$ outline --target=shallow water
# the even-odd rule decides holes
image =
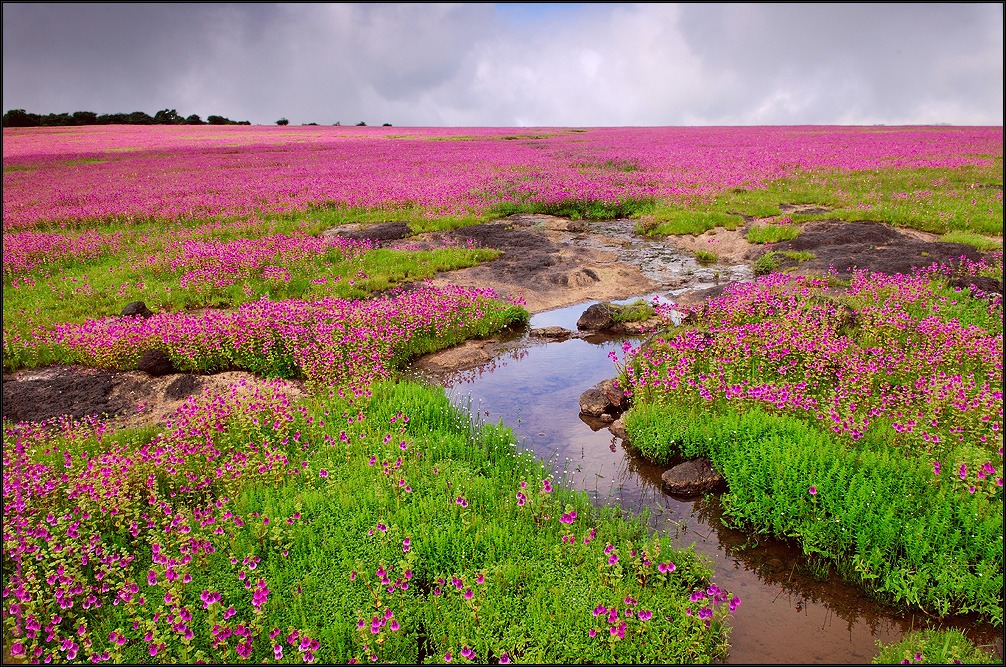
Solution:
[[[501,420],[514,431],[520,446],[534,453],[572,488],[586,491],[597,504],[612,503],[635,512],[648,510],[652,527],[672,537],[681,546],[692,544],[713,562],[715,583],[743,599],[732,619],[730,663],[868,663],[878,651],[877,642],[893,643],[909,630],[931,624],[922,616],[901,616],[877,604],[834,576],[820,582],[809,572],[799,550],[777,540],[760,539],[722,526],[717,499],[677,500],[662,492],[659,479],[664,468],[651,465],[630,453],[605,427],[595,430],[579,416],[579,394],[617,373],[608,353],[615,349],[621,359],[622,341],[603,337],[530,345],[511,350],[479,368],[428,378],[443,385],[454,403],[469,410],[480,420],[494,423]],[[571,330],[589,303],[534,315],[530,327],[562,326]],[[959,627],[980,644],[990,645],[1001,633],[990,626],[961,618],[942,621],[942,627]]]

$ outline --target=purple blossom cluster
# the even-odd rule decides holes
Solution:
[[[883,167],[952,167],[967,163],[988,163],[1003,150],[1000,127],[890,127],[630,128],[542,129],[523,135],[506,128],[314,128],[256,128],[151,127],[4,128],[3,227],[5,231],[29,229],[46,222],[179,220],[296,211],[327,205],[382,209],[417,206],[434,216],[478,214],[499,203],[552,203],[575,199],[614,203],[633,198],[704,196],[732,187],[750,187],[806,169],[875,169]]]
[[[939,310],[957,307],[958,299],[939,291],[937,278],[957,269],[976,273],[989,267],[964,263],[963,268],[935,267],[909,275],[889,276],[858,271],[839,297],[858,306],[855,310],[823,295],[828,286],[828,279],[780,274],[732,287],[703,306],[704,329],[690,328],[642,348],[624,347],[627,380],[632,394],[701,402],[756,406],[769,410],[802,414],[841,435],[857,440],[870,428],[883,428],[917,451],[938,454],[945,443],[971,443],[990,451],[1002,440],[1002,375],[1003,341],[1001,328],[986,329],[943,316]],[[1001,317],[1001,296],[991,295],[987,306],[994,321]],[[999,473],[990,465],[982,470],[986,477]]]
[[[462,335],[469,323],[477,323],[487,313],[502,306],[492,290],[448,286],[441,288],[425,286],[368,300],[347,300],[337,299],[269,301],[265,299],[245,304],[234,311],[209,311],[201,314],[163,313],[147,318],[107,318],[57,326],[52,332],[39,331],[35,339],[65,346],[72,356],[92,366],[118,368],[134,366],[146,349],[163,349],[180,369],[207,371],[234,367],[277,373],[275,368],[262,367],[263,361],[280,359],[300,376],[322,384],[363,385],[390,375],[409,342],[421,335],[441,340]]]

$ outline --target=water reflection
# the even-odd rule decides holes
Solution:
[[[711,560],[716,584],[740,596],[743,604],[732,618],[730,663],[866,663],[877,653],[877,641],[896,642],[905,632],[930,625],[930,620],[919,616],[902,617],[875,603],[836,576],[814,567],[798,550],[785,543],[731,529],[723,524],[719,498],[680,501],[662,492],[660,478],[664,470],[633,455],[626,445],[595,421],[580,418],[579,394],[616,373],[607,353],[621,347],[621,340],[594,337],[544,343],[523,339],[524,348],[505,350],[490,362],[476,369],[425,377],[444,386],[452,401],[491,422],[502,421],[514,430],[519,446],[536,454],[567,486],[587,492],[597,504],[614,503],[633,512],[648,512],[650,525],[682,546],[691,545]],[[534,316],[530,327],[559,326],[575,330],[576,320],[589,303]],[[980,644],[991,645],[1000,632],[969,618],[943,619],[938,625],[960,628]]]

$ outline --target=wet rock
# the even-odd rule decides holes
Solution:
[[[608,413],[604,412],[598,416],[598,420],[606,424],[610,424],[615,421],[615,417]]]
[[[202,384],[196,376],[189,374],[185,374],[171,382],[165,389],[165,397],[172,400],[179,400],[194,394],[198,391]]]
[[[145,319],[154,315],[154,313],[147,307],[143,301],[135,301],[127,304],[121,311],[120,316],[125,317],[140,317]]]
[[[627,400],[622,389],[618,387],[616,379],[606,379],[597,384],[595,387],[603,393],[612,407],[620,411],[627,407]]]
[[[577,326],[578,330],[596,332],[609,330],[615,325],[615,321],[614,317],[616,313],[615,308],[610,303],[596,303],[587,308],[577,321]]]
[[[619,418],[614,420],[608,427],[609,430],[614,436],[623,440],[627,440],[628,436],[626,428],[623,421]]]
[[[610,403],[605,393],[595,387],[587,390],[580,395],[579,402],[580,408],[582,413],[593,417],[600,417],[609,407]]]
[[[712,465],[709,459],[703,457],[679,464],[664,472],[661,477],[662,485],[665,492],[675,496],[684,497],[691,497],[725,490],[725,479]]]
[[[578,416],[581,421],[591,428],[592,431],[596,432],[608,426],[608,424],[600,420],[599,418],[585,414],[581,412]]]
[[[1003,289],[1001,280],[986,276],[967,276],[956,278],[949,282],[949,287],[962,290],[970,290],[973,292],[980,292],[984,295],[1003,295]]]
[[[406,238],[410,233],[407,222],[387,222],[385,223],[354,223],[341,225],[323,232],[322,236],[337,236],[357,240],[370,240],[376,242],[394,241]]]
[[[549,326],[547,327],[543,327],[531,329],[530,333],[532,336],[556,340],[565,340],[575,335],[576,333],[562,327],[556,326]]]
[[[177,370],[170,358],[165,352],[157,349],[151,349],[144,352],[139,359],[137,367],[140,370],[145,372],[154,377],[158,377],[175,373]]]

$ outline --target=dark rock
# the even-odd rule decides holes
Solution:
[[[605,412],[598,416],[598,420],[606,424],[610,424],[615,421],[615,417],[608,413]]]
[[[608,409],[610,402],[603,392],[596,388],[591,388],[581,394],[579,401],[581,412],[592,417],[599,417]]]
[[[992,277],[984,276],[966,276],[957,278],[949,282],[949,286],[956,289],[966,290],[979,291],[986,295],[997,294],[1001,296],[1003,292],[1002,282]]]
[[[196,376],[189,374],[185,374],[171,382],[165,389],[165,394],[166,398],[174,400],[180,400],[196,393],[200,388],[202,383]]]
[[[144,352],[141,356],[138,362],[137,368],[155,377],[172,374],[178,372],[169,356],[163,351],[156,349],[151,349]]]
[[[557,340],[565,340],[575,335],[575,333],[562,327],[556,326],[549,326],[547,327],[543,327],[531,329],[530,333],[532,336]]]
[[[590,427],[592,431],[596,432],[608,426],[608,424],[593,416],[585,414],[581,412],[578,416],[581,421]]]
[[[624,440],[628,439],[627,431],[622,420],[620,418],[615,420],[607,426],[609,430],[614,436]]]
[[[620,411],[625,409],[627,400],[622,389],[616,386],[616,380],[612,379],[606,379],[597,384],[595,388],[603,392],[612,407]]]
[[[725,490],[725,479],[712,465],[709,459],[703,457],[682,463],[664,472],[661,477],[663,490],[672,495],[682,497],[691,497]]]
[[[140,317],[145,319],[155,315],[142,301],[135,301],[127,304],[121,311],[120,316],[125,317]]]
[[[577,328],[584,331],[604,331],[612,328],[615,324],[615,309],[611,304],[605,303],[598,303],[590,306],[586,310],[577,321]]]

